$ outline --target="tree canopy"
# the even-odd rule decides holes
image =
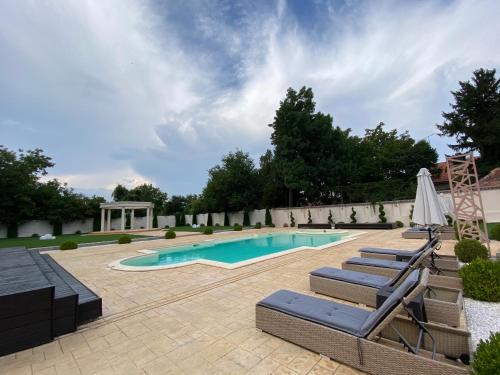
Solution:
[[[443,112],[444,122],[437,126],[443,136],[454,137],[456,143],[448,145],[455,151],[478,151],[481,157],[481,162],[492,167],[500,165],[500,79],[496,79],[496,70],[479,69],[473,72],[472,81],[459,81],[460,89],[452,92],[455,101],[451,104],[452,112]]]
[[[166,207],[168,198],[167,193],[160,190],[160,188],[156,187],[151,184],[146,183],[135,187],[131,189],[127,189],[124,185],[118,184],[112,192],[112,196],[115,201],[133,201],[150,202],[154,203],[156,212],[159,213],[163,213]]]
[[[212,212],[221,211],[236,211],[248,209],[252,209],[258,206],[260,199],[259,195],[260,191],[257,183],[258,179],[258,175],[253,161],[248,154],[241,151],[236,151],[229,153],[222,158],[222,163],[210,169],[208,173],[209,174],[208,181],[202,195],[203,203],[204,208]]]
[[[47,175],[47,169],[53,167],[51,158],[43,154],[42,149],[29,150],[25,152],[20,149],[17,153],[0,145],[0,221],[8,226],[18,224],[28,220],[37,219],[49,220],[53,223],[60,223],[92,217],[97,217],[99,212],[99,204],[105,200],[96,196],[88,197],[75,193],[72,189],[56,180],[42,181],[41,177]]]

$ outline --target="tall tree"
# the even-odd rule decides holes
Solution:
[[[287,190],[272,151],[268,149],[260,158],[260,167],[258,171],[258,186],[260,186],[262,191],[261,196],[260,206],[265,207],[281,207],[287,205]]]
[[[455,137],[456,143],[449,145],[454,151],[477,151],[481,154],[482,163],[493,165],[500,165],[500,79],[496,79],[496,70],[479,69],[473,72],[472,81],[459,81],[460,89],[452,92],[455,102],[451,104],[452,111],[443,113],[444,120],[443,124],[437,126],[443,136]]]
[[[209,170],[209,176],[207,184],[203,191],[203,200],[205,204],[205,208],[212,212],[248,210],[255,208],[259,199],[259,190],[257,182],[257,173],[253,161],[248,154],[241,151],[237,151],[229,153],[223,157],[221,165],[218,165]]]
[[[293,196],[302,191],[307,200],[313,203],[321,200],[322,196],[329,194],[330,188],[325,180],[324,172],[330,169],[334,163],[334,153],[331,147],[332,137],[332,120],[331,116],[316,112],[313,92],[311,88],[302,87],[298,92],[291,88],[288,89],[285,99],[280,102],[280,106],[276,112],[273,123],[269,125],[273,130],[271,137],[271,142],[275,147],[275,159],[283,179],[283,183],[289,190],[289,205],[293,205]]]
[[[112,193],[112,197],[114,201],[123,201],[127,200],[129,194],[129,190],[124,186],[120,184],[118,184],[115,188]]]

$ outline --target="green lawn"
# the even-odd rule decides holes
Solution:
[[[203,232],[203,231],[206,227],[193,228],[190,226],[184,226],[180,227],[174,227],[168,228],[171,230],[181,232]],[[214,231],[227,230],[233,230],[233,226],[212,226],[212,227]]]
[[[123,234],[94,235],[83,235],[70,234],[57,236],[55,240],[41,240],[37,237],[12,238],[0,239],[0,248],[23,246],[30,248],[53,246],[59,245],[66,241],[73,241],[77,243],[90,243],[95,242],[116,240],[125,235]],[[132,238],[146,237],[147,236],[139,235],[126,234],[128,236]]]

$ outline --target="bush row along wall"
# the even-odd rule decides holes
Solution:
[[[286,208],[276,208],[270,210],[273,222],[276,226],[281,227],[285,224],[290,224],[290,213],[292,211],[296,224],[307,223],[308,217],[308,210],[310,210],[313,223],[327,223],[330,209],[332,213],[332,218],[334,222],[343,222],[347,223],[351,222],[352,207],[356,212],[356,219],[358,223],[363,223],[367,222],[372,223],[379,221],[379,217],[378,204],[373,205],[369,203],[362,203],[358,204],[352,204],[308,207]],[[385,214],[388,222],[394,222],[398,220],[404,223],[405,227],[410,225],[410,213],[411,207],[414,203],[413,199],[397,201],[383,202]],[[485,189],[481,191],[481,195],[485,212],[486,221],[491,223],[496,222],[500,222],[500,189]],[[251,225],[260,222],[264,225],[265,219],[265,209],[248,211]],[[237,223],[242,224],[244,212],[228,213],[230,225]],[[223,225],[224,221],[224,212],[219,213],[212,213],[212,223]],[[197,214],[197,223],[206,225],[208,218],[208,214]],[[190,224],[192,221],[192,215],[186,215],[186,223]],[[444,197],[450,197],[450,192],[443,192]]]

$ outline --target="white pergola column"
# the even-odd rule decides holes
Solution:
[[[125,208],[122,208],[121,211],[121,230],[124,231],[125,229]]]
[[[113,210],[109,209],[106,211],[108,211],[107,220],[107,231],[111,231],[111,211]]]
[[[131,212],[130,228],[130,229],[134,229],[134,225],[135,211],[136,210],[132,209]]]
[[[101,210],[101,232],[104,232],[105,226],[105,210],[103,207]]]
[[[150,228],[150,208],[147,208],[146,211],[146,229],[149,230]]]

